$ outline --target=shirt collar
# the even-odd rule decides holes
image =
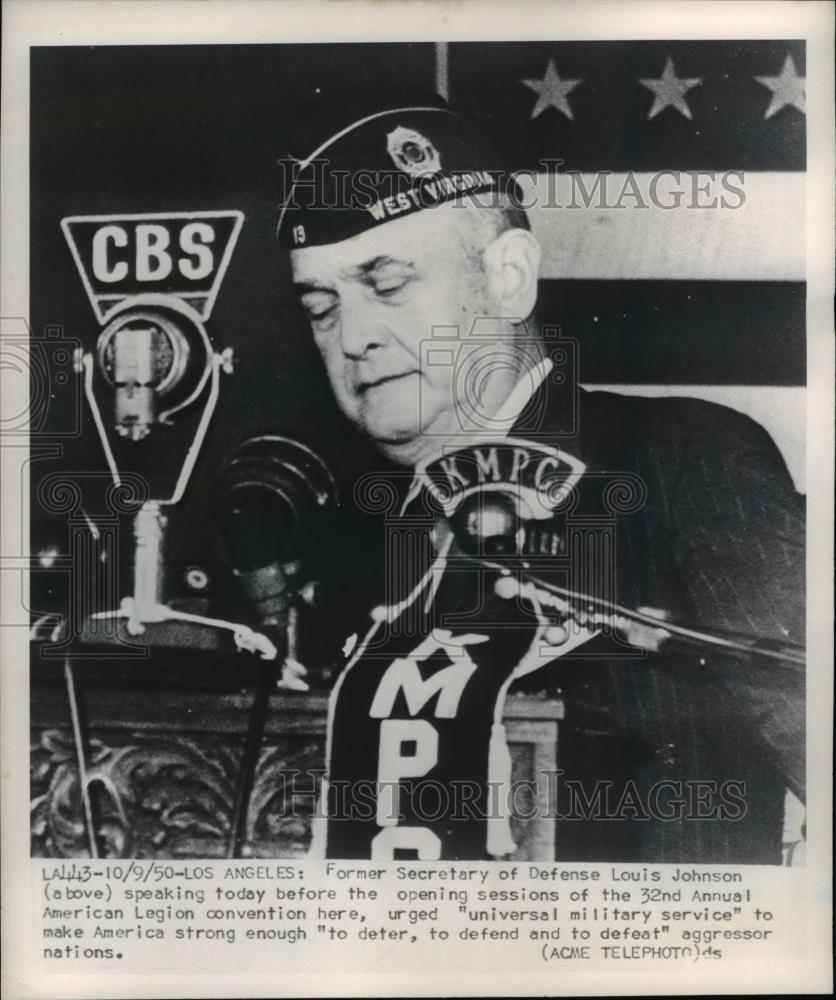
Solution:
[[[493,418],[496,422],[507,421],[511,424],[515,419],[520,417],[525,407],[538,390],[553,368],[553,362],[548,358],[544,358],[540,363],[527,371],[514,387]],[[506,436],[507,431],[502,436]]]

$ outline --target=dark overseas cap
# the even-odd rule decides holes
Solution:
[[[288,160],[284,160],[286,196],[277,230],[282,245],[289,249],[335,243],[396,219],[458,199],[470,199],[480,205],[497,204],[496,196],[503,192],[517,205],[521,196],[514,179],[502,167],[498,153],[474,123],[452,111],[438,95],[424,91],[388,92],[354,100],[349,104],[325,97],[301,112]]]

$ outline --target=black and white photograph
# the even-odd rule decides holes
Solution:
[[[829,755],[829,737],[810,736],[807,700],[831,705],[831,650],[807,656],[831,581],[811,589],[811,550],[824,550],[833,513],[808,507],[808,495],[833,485],[808,449],[827,357],[811,340],[810,233],[828,217],[811,218],[808,177],[822,166],[808,121],[808,27],[771,33],[675,31],[611,37],[602,4],[600,37],[560,29],[580,4],[534,4],[531,35],[479,38],[479,3],[460,5],[472,34],[369,40],[282,30],[284,3],[255,5],[265,29],[250,40],[188,31],[188,18],[234,16],[234,4],[183,5],[183,42],[144,34],[139,2],[135,30],[109,42],[28,45],[28,200],[15,208],[28,229],[26,315],[3,306],[3,368],[28,382],[29,404],[3,419],[4,451],[25,456],[25,475],[9,493],[26,509],[15,529],[4,528],[4,563],[22,602],[10,632],[25,638],[16,711],[28,720],[28,854],[50,886],[89,870],[123,884],[204,871],[249,873],[251,887],[312,861],[344,887],[398,874],[427,909],[396,937],[425,930],[446,890],[472,927],[498,920],[483,900],[558,899],[526,888],[507,895],[452,889],[475,862],[485,880],[599,870],[647,901],[663,869],[673,880],[672,900],[749,904],[747,868],[815,877],[808,845],[830,837],[807,773],[810,759]],[[222,911],[161,908],[145,934],[138,905],[127,937],[177,937]],[[205,887],[233,924],[233,891],[261,907],[264,888]],[[574,905],[561,945],[588,919],[618,924],[620,911]],[[65,958],[122,959],[85,929]],[[204,900],[183,888],[133,899]],[[335,22],[355,5],[311,5]],[[507,920],[546,921],[547,910],[521,910]],[[696,904],[665,919],[699,921]],[[768,934],[758,909],[748,936]],[[818,444],[832,435],[825,407]]]

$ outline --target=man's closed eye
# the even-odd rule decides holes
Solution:
[[[335,298],[331,296],[317,296],[303,298],[302,304],[305,311],[311,321],[322,321],[326,319],[335,311],[337,303]]]

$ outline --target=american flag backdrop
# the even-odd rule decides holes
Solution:
[[[436,46],[436,87],[457,109],[476,118],[510,158],[509,168],[525,173],[524,188],[536,206],[528,213],[544,251],[540,297],[541,320],[561,323],[563,335],[578,340],[581,383],[631,394],[699,396],[744,411],[766,427],[782,450],[797,487],[803,491],[805,470],[805,43],[786,41],[696,41],[441,43]],[[653,177],[661,171],[680,172],[680,207],[660,207],[649,197]],[[696,199],[702,205],[725,193],[728,207],[693,207],[692,182],[706,187]],[[719,179],[728,172],[745,197],[729,197]],[[603,202],[600,187],[584,208],[582,191],[592,194],[596,182],[604,186]],[[669,174],[656,191],[675,181]]]
[[[283,193],[280,167],[299,108],[320,88],[352,102],[353,94],[410,84],[444,93],[453,107],[476,119],[524,180],[533,228],[544,248],[539,319],[576,341],[581,384],[624,392],[699,396],[742,410],[767,428],[782,452],[798,488],[804,490],[805,310],[805,46],[800,41],[552,41],[489,43],[333,43],[160,46],[35,47],[31,51],[31,324],[40,333],[59,327],[72,343],[93,344],[99,330],[60,227],[64,216],[236,209],[246,218],[211,319],[219,343],[236,351],[235,377],[226,381],[190,486],[190,499],[210,495],[222,458],[244,438],[272,426],[307,441],[336,465],[353,465],[363,448],[336,408],[274,236]],[[68,470],[107,471],[90,415],[78,408],[76,379],[69,377],[48,396],[43,434],[61,434],[61,452],[33,464],[33,497],[42,479]],[[177,565],[223,555],[206,505],[189,501],[173,515],[169,555]],[[746,200],[736,208],[691,208],[689,171],[715,171],[710,197],[725,194],[720,176],[729,171]],[[684,196],[680,208],[639,207],[627,181],[647,203],[654,175],[660,171],[679,171]],[[557,203],[566,206],[572,171],[589,189],[606,180],[608,208],[549,208],[549,184],[556,184]],[[84,480],[89,509],[98,509],[107,476]],[[167,475],[174,459],[163,453],[160,464]],[[63,433],[80,420],[78,434]]]

